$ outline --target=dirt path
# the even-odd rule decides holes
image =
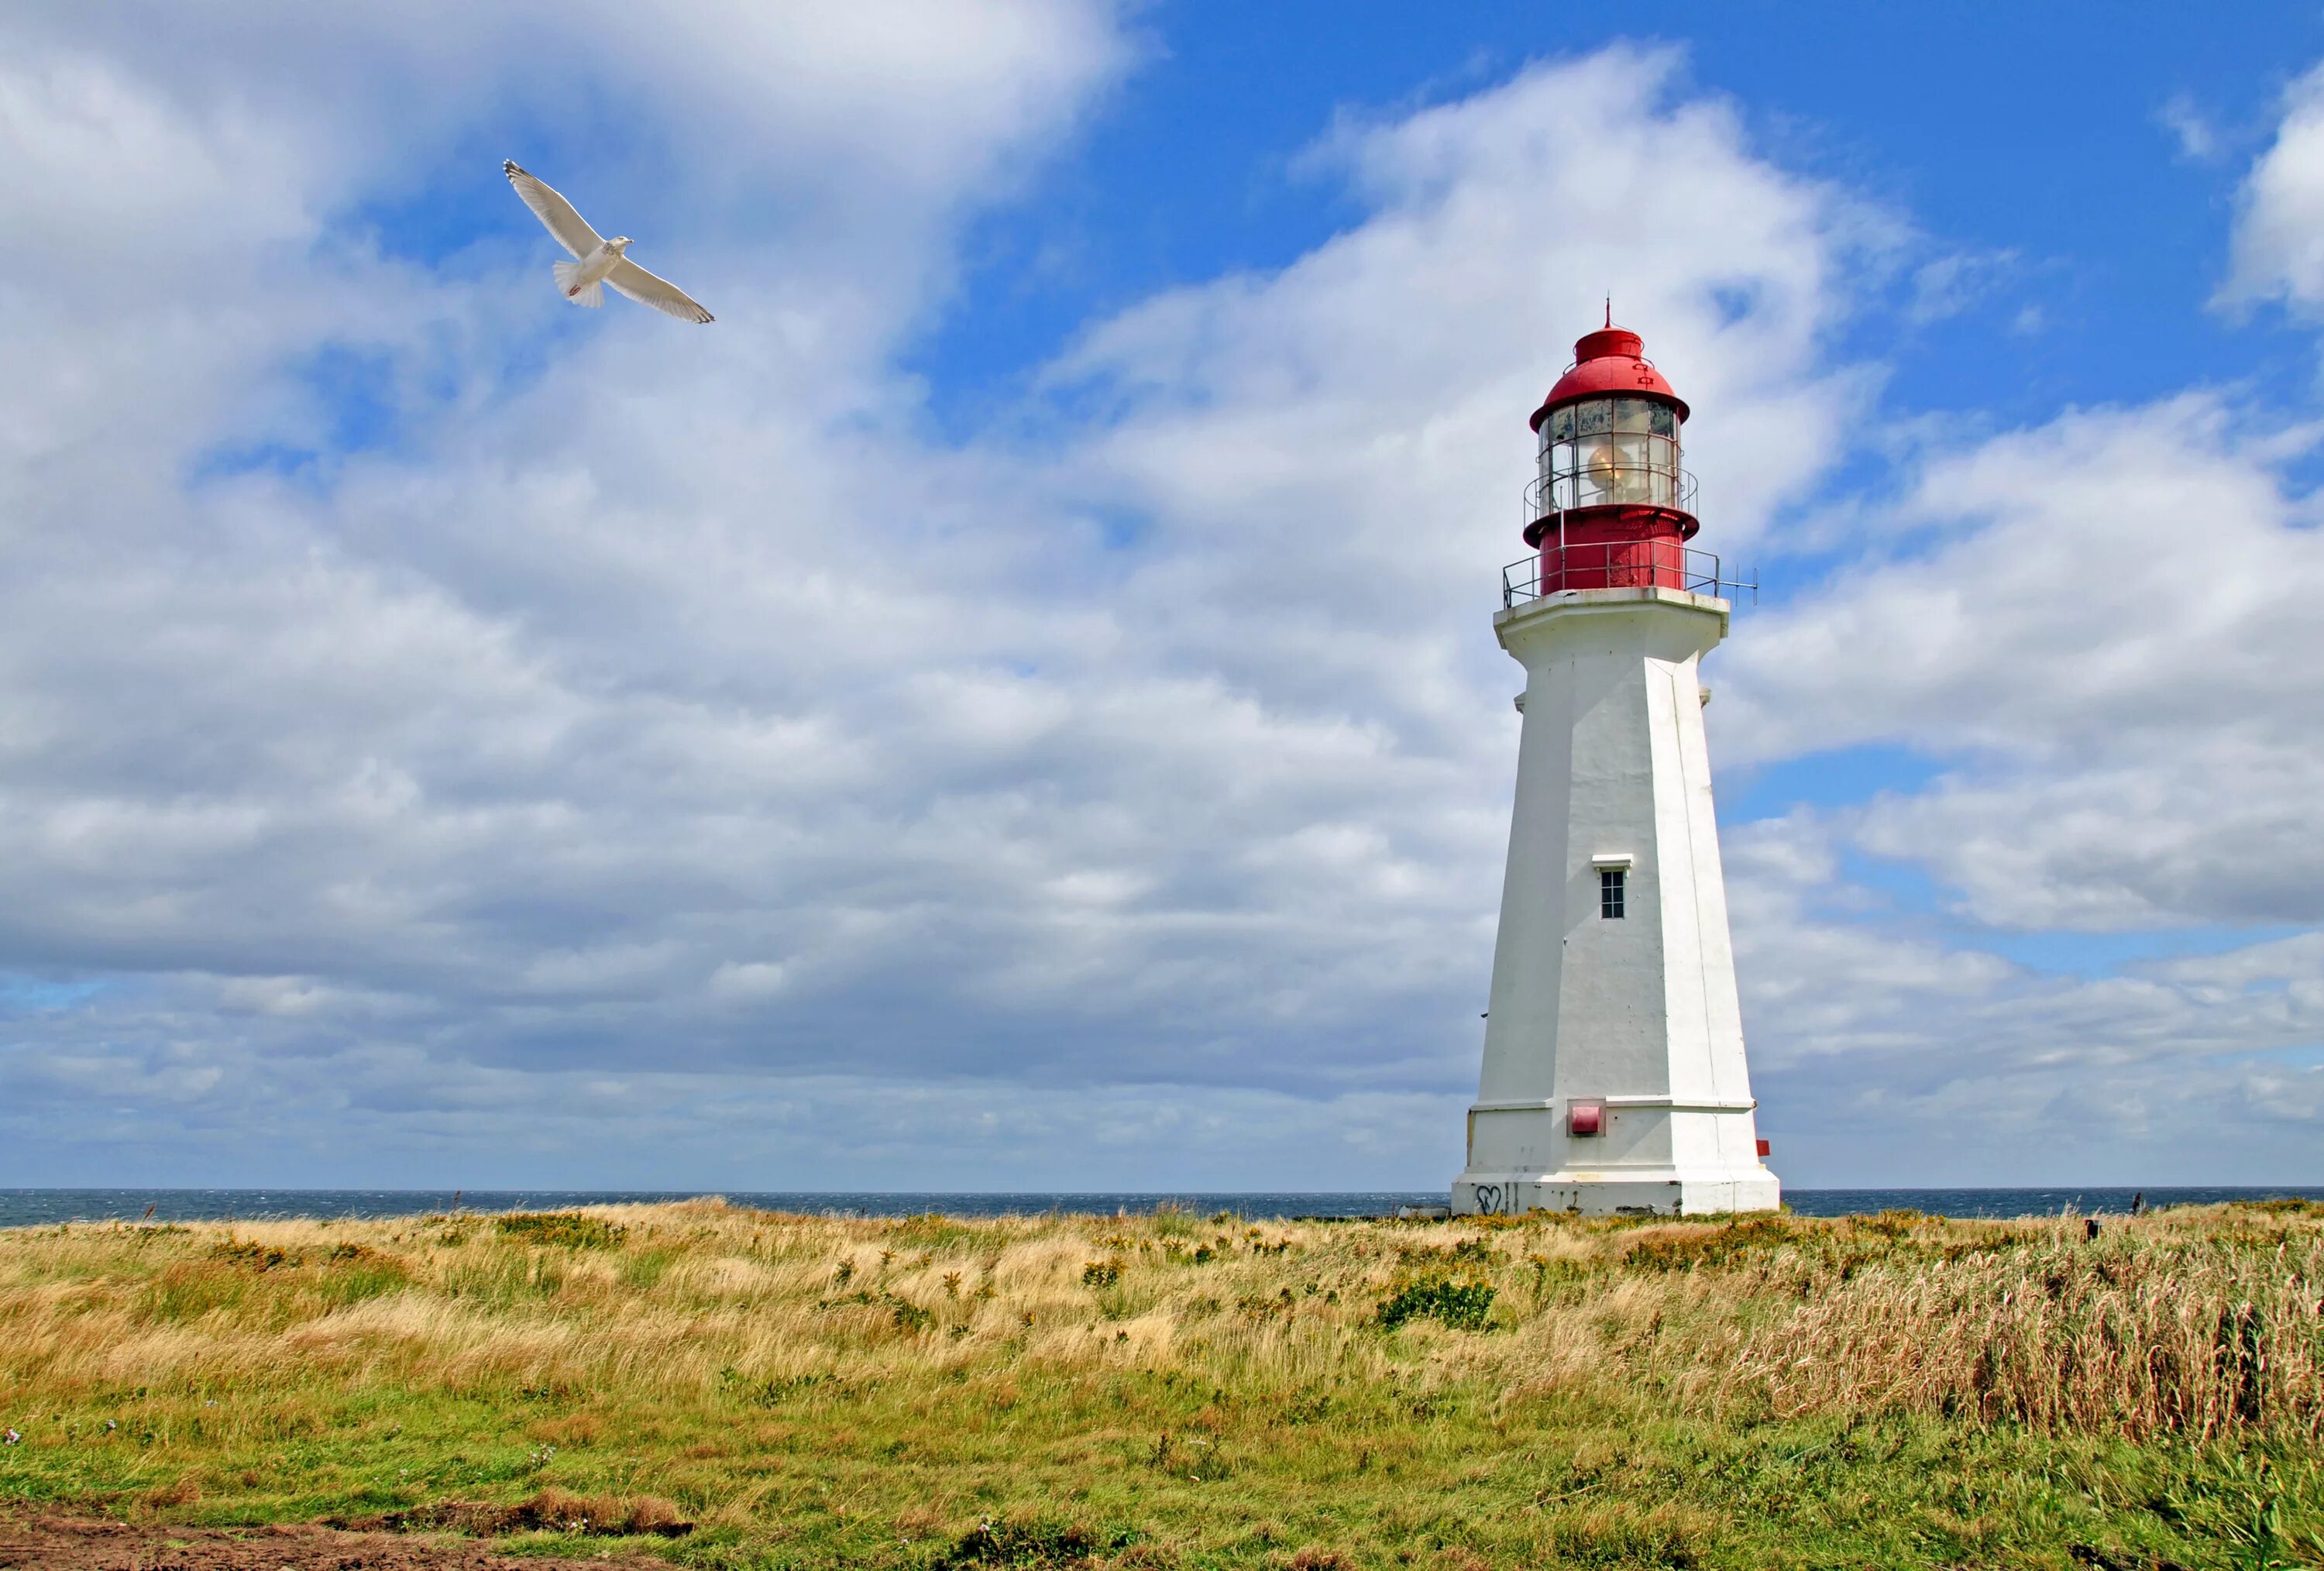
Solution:
[[[429,1535],[346,1531],[309,1525],[232,1529],[201,1529],[49,1516],[0,1517],[0,1571],[37,1567],[43,1571],[553,1571],[586,1565],[602,1571],[604,1563],[500,1556],[475,1540]]]

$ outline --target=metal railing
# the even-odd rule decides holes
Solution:
[[[1560,546],[1554,543],[1503,568],[1503,595],[1505,609],[1571,590],[1660,587],[1716,596],[1748,594],[1756,605],[1757,579],[1726,576],[1718,554],[1686,548],[1675,539],[1654,538]]]

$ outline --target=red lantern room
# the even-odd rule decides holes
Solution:
[[[1609,310],[1607,327],[1582,337],[1575,346],[1575,363],[1559,380],[1530,421],[1539,439],[1539,476],[1527,492],[1526,542],[1541,552],[1537,593],[1612,587],[1689,587],[1685,542],[1697,532],[1692,479],[1681,466],[1680,428],[1691,411],[1642,353],[1642,338],[1611,324]]]

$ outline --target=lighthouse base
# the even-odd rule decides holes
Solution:
[[[1772,1172],[1695,1171],[1666,1169],[1619,1172],[1574,1171],[1465,1174],[1451,1187],[1451,1209],[1454,1215],[1521,1215],[1536,1209],[1590,1215],[1700,1215],[1776,1210],[1780,1206],[1780,1182]]]

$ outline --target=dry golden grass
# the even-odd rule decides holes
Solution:
[[[603,1500],[667,1497],[701,1529],[674,1552],[715,1563],[940,1563],[1178,1555],[1249,1564],[1529,1555],[1649,1563],[1768,1553],[1755,1527],[1809,1511],[1846,1564],[1832,1501],[1886,1468],[1929,1493],[1913,1533],[1972,1548],[2045,1530],[1958,1476],[1971,1454],[2075,1459],[2103,1502],[2107,1469],[2187,1466],[2188,1506],[2142,1528],[2176,1543],[2199,1529],[2201,1479],[2255,1466],[2283,1543],[2296,1546],[2319,1490],[2284,1465],[2324,1439],[2324,1207],[2218,1207],[2109,1220],[2095,1242],[2080,1223],[1963,1223],[1914,1217],[1606,1224],[1549,1217],[1485,1224],[1305,1223],[1186,1216],[844,1219],[759,1214],[713,1202],[601,1208],[545,1224],[469,1215],[163,1227],[81,1225],[0,1233],[0,1424],[24,1436],[0,1455],[0,1496],[83,1498],[179,1515],[351,1515],[532,1499],[549,1487]],[[1387,1330],[1378,1311],[1398,1289],[1438,1282],[1494,1289],[1481,1330],[1418,1317]],[[1791,1455],[1797,1437],[1856,1456],[1859,1473],[1821,1479]],[[1893,1527],[1862,1514],[1863,1544]]]

